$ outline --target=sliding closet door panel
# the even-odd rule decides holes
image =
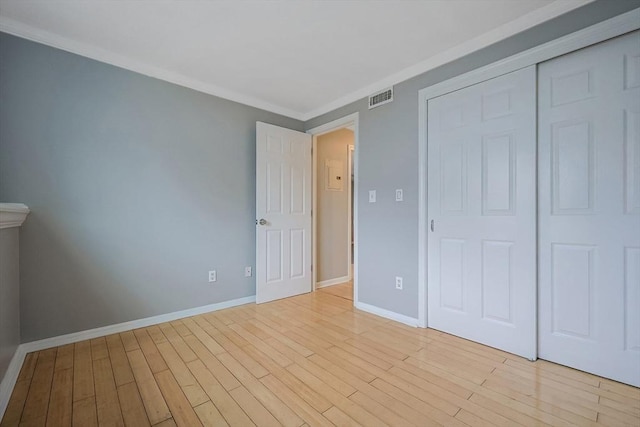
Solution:
[[[428,219],[434,223],[428,237],[428,323],[430,327],[508,351],[532,359],[536,358],[536,150],[535,146],[536,118],[535,67],[529,67],[428,101]]]
[[[634,385],[640,385],[640,34],[636,32],[545,62],[539,66],[539,232],[539,357]]]

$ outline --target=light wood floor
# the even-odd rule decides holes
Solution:
[[[348,300],[353,301],[353,283],[354,282],[350,281],[345,283],[337,285],[322,288],[318,291],[325,293],[337,296]]]
[[[450,425],[454,426],[573,425],[640,425],[640,390],[544,361],[532,363],[509,354],[432,330],[412,328],[352,309],[352,302],[327,292],[318,292],[262,305],[252,304],[28,354],[1,425],[90,426],[94,425],[161,426],[235,425],[296,426],[360,425],[365,426]]]

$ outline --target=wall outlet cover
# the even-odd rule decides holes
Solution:
[[[245,277],[251,277],[252,275],[252,268],[251,266],[247,266],[246,268],[245,266]]]
[[[370,190],[369,193],[369,203],[375,203],[376,201],[376,190]]]
[[[208,280],[211,284],[211,282],[216,282],[217,280],[217,274],[216,270],[210,270],[208,274]]]
[[[396,276],[395,279],[395,285],[396,289],[401,290],[403,289],[403,278],[401,277]]]

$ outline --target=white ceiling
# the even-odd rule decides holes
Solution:
[[[514,0],[330,1],[310,0],[290,1],[90,0],[0,0],[0,30],[212,94],[303,120],[309,119],[457,58],[585,4],[591,0]]]

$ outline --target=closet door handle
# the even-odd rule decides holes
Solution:
[[[431,232],[434,232],[434,220],[432,219],[430,223],[430,226]]]

